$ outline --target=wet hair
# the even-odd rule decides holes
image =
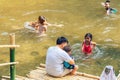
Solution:
[[[67,52],[67,53],[71,51],[71,46],[69,45],[66,46],[62,49]]]
[[[92,34],[90,33],[86,33],[84,37],[84,40],[87,36],[88,37],[91,39],[92,42]]]
[[[38,19],[39,23],[44,24],[44,23],[46,20],[47,19],[43,16],[39,16]]]
[[[56,43],[58,45],[59,45],[66,42],[68,43],[68,40],[64,37],[58,37]]]
[[[110,0],[106,0],[105,3],[106,5],[106,3],[110,3]]]
[[[106,2],[110,3],[110,0],[106,0],[105,4]]]

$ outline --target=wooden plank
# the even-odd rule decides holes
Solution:
[[[12,62],[8,63],[4,63],[0,64],[0,66],[12,65],[13,64],[18,64],[20,62]]]
[[[26,77],[21,76],[17,75],[14,76],[16,77],[15,80],[32,80],[34,79],[29,79]],[[10,80],[10,76],[2,76],[1,78],[4,80]]]

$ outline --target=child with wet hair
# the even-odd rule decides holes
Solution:
[[[46,32],[47,28],[47,22],[45,17],[43,16],[39,16],[38,19],[39,20],[35,22],[31,22],[30,25],[37,30],[39,34],[42,34]]]
[[[77,72],[78,66],[74,64],[69,64],[68,62],[64,61],[63,64],[65,68],[69,69],[73,69],[74,70],[70,73],[75,74],[76,70]],[[63,49],[63,50],[69,54],[72,59],[74,58],[70,55],[72,54],[71,51],[72,50],[70,45],[65,46]]]
[[[82,51],[86,56],[91,55],[93,50],[96,45],[96,43],[92,41],[92,34],[90,33],[86,33],[84,37],[84,40],[82,44]]]
[[[106,12],[106,13],[108,16],[111,12],[112,8],[110,8],[110,0],[106,0],[106,3],[105,1],[104,5]]]
[[[107,8],[111,7],[110,6],[110,0],[106,0],[104,3],[104,6]]]
[[[102,4],[105,8],[107,16],[108,15],[110,15],[112,13],[116,13],[117,11],[117,9],[113,8],[110,7],[110,0],[107,0],[103,3]]]

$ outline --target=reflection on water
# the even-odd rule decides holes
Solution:
[[[115,7],[118,11],[118,13],[108,16],[105,15],[105,11],[103,7],[100,5],[101,1],[102,0],[68,0],[70,1],[64,0],[23,0],[17,1],[19,0],[13,0],[11,3],[11,0],[7,0],[7,2],[4,0],[0,0],[0,8],[1,6],[0,15],[0,44],[9,44],[9,39],[8,34],[11,33],[15,33],[16,35],[16,44],[22,45],[21,46],[21,47],[16,49],[16,61],[19,61],[20,64],[17,65],[17,74],[20,75],[25,75],[30,70],[35,68],[35,66],[38,66],[40,62],[45,62],[45,60],[46,52],[49,46],[55,45],[56,38],[59,36],[63,36],[67,37],[72,45],[73,51],[72,51],[76,61],[80,68],[79,71],[97,75],[100,75],[101,72],[106,65],[113,65],[116,71],[116,74],[118,74],[118,70],[120,70],[120,59],[119,61],[120,55],[119,56],[120,49],[119,51],[120,45],[120,36],[119,38],[120,30],[120,23],[119,6],[118,1],[120,0],[116,0],[112,1],[111,5]],[[28,21],[36,21],[38,17],[38,16],[42,15],[46,17],[48,22],[52,24],[48,27],[47,34],[47,35],[43,37],[37,37],[37,34],[28,30],[24,28],[24,23]],[[93,52],[93,53],[90,58],[91,59],[84,59],[84,57],[82,53],[81,52],[81,43],[83,40],[84,35],[88,32],[89,32],[93,34],[93,41],[97,42],[97,45]],[[0,49],[1,50],[0,57],[0,62],[9,62],[9,50],[7,49]],[[3,75],[7,75],[9,72],[9,70],[1,66],[0,71],[0,76]],[[55,2],[53,3],[50,2]]]

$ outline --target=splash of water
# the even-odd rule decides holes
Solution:
[[[0,34],[4,36],[10,34],[7,32],[3,32]]]
[[[82,52],[81,49],[82,45],[81,47],[82,44],[81,43],[77,43],[73,45],[72,46],[72,53],[74,57],[75,60],[77,60],[81,59],[82,60],[86,58]],[[98,47],[96,46],[94,50],[93,49],[93,53],[90,57],[94,59],[95,59],[99,58],[103,56],[103,50],[102,50]]]

